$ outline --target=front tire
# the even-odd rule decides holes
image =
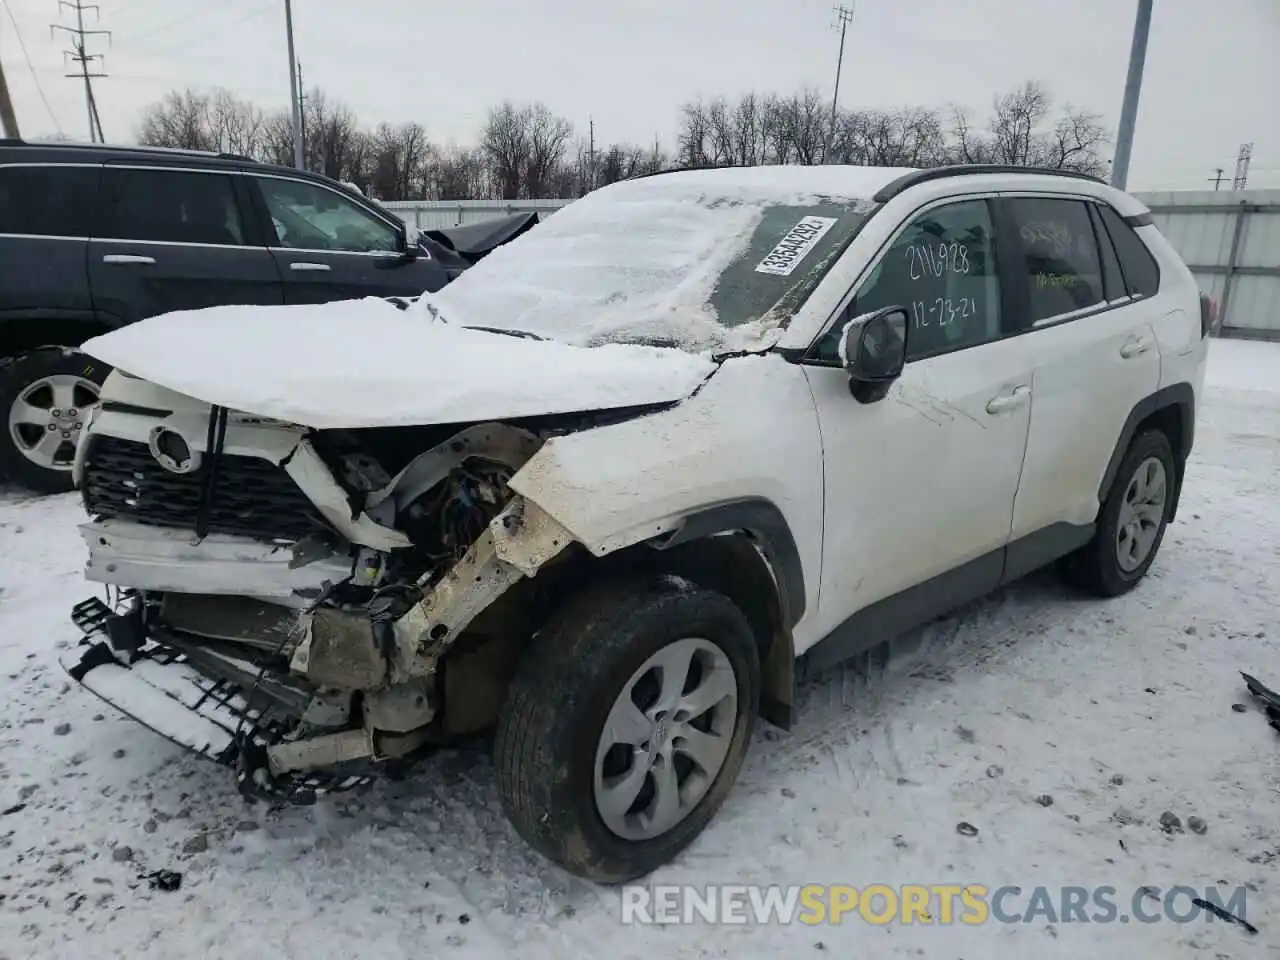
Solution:
[[[1161,430],[1148,430],[1135,438],[1125,456],[1099,515],[1095,536],[1089,544],[1063,561],[1062,569],[1068,580],[1080,588],[1101,597],[1115,597],[1132,590],[1146,574],[1160,547],[1174,499],[1177,476],[1174,455],[1168,437]]]
[[[629,580],[585,591],[566,606],[538,633],[523,655],[498,727],[493,753],[502,805],[516,830],[535,850],[578,876],[602,883],[621,883],[647,874],[675,857],[704,829],[731,789],[742,764],[759,704],[760,668],[755,638],[743,613],[723,595],[680,581],[662,578]]]
[[[90,408],[98,402],[101,385],[111,368],[71,348],[50,347],[31,351],[0,363],[0,475],[34,491],[49,494],[70,492],[74,487],[72,472],[75,448]]]

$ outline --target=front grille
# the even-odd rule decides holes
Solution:
[[[203,471],[182,475],[167,470],[152,456],[148,445],[103,435],[89,438],[82,488],[87,511],[92,515],[170,528],[194,529],[197,525],[204,478]],[[268,541],[295,541],[325,526],[317,511],[283,468],[264,459],[223,454],[220,461],[208,521],[208,532],[248,537]]]

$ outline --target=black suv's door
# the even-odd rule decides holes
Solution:
[[[312,181],[275,174],[245,174],[245,183],[257,192],[256,203],[284,281],[287,303],[316,303],[373,296],[414,296],[443,287],[450,278],[443,265],[424,250],[419,258],[405,258],[406,237],[400,224],[333,188]]]
[[[240,175],[221,171],[109,165],[104,169],[100,215],[89,246],[88,267],[95,308],[121,322],[130,322],[170,311],[233,304],[266,305],[283,303],[283,286],[274,259],[254,231],[253,218],[244,216],[243,188],[237,184]]]
[[[93,316],[86,262],[86,249],[102,164],[66,164],[0,163],[0,323],[21,321],[90,320]]]

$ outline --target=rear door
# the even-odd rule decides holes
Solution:
[[[1142,299],[1132,297],[1119,275],[1118,259],[1091,201],[1066,197],[1004,197],[1000,202],[1022,250],[1006,274],[1023,288],[1024,315],[1019,330],[1034,363],[1033,403],[1026,455],[1014,510],[1013,536],[1015,540],[1060,524],[1065,536],[1073,526],[1083,534],[1097,516],[1100,484],[1124,424],[1136,404],[1159,388],[1161,363],[1156,334]],[[1025,563],[1032,566],[1042,557],[1031,557]]]
[[[102,198],[97,225],[89,245],[88,268],[96,309],[120,322],[130,322],[172,311],[233,304],[266,305],[283,303],[283,287],[275,261],[246,218],[233,172],[109,165],[104,169]]]
[[[92,308],[86,261],[89,231],[101,170],[101,164],[17,164],[0,165],[0,320],[92,319]]]
[[[426,252],[414,260],[403,256],[407,245],[403,225],[333,188],[312,181],[276,174],[248,175],[245,182],[256,194],[254,201],[285,284],[285,296],[287,303],[316,303],[373,296],[414,296],[443,287],[449,278],[444,267]]]

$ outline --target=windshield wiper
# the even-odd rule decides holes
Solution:
[[[474,330],[509,336],[524,339],[528,339],[540,341],[545,341],[547,338],[541,336],[528,331],[516,330],[484,326],[477,326],[465,325],[462,329]]]

